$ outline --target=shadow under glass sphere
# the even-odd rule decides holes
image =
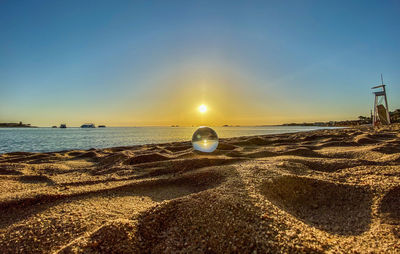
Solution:
[[[194,149],[198,151],[211,153],[212,152],[217,148],[218,144],[218,138],[217,134],[212,128],[208,127],[199,127],[194,133],[192,137],[192,144]]]

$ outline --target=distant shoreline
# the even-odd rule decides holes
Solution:
[[[212,127],[229,127],[227,128],[236,127],[274,127],[272,126],[281,127],[285,127],[283,126],[290,127],[352,127],[364,125],[371,125],[371,123],[365,122],[361,122],[356,120],[348,121],[337,121],[327,122],[305,123],[292,123],[264,125],[206,125]],[[53,128],[50,126],[33,126],[29,124],[17,123],[0,123],[0,128]],[[142,126],[107,126],[110,127],[116,128],[149,127],[169,127],[173,128],[180,127],[192,127],[196,128],[202,125],[194,126],[186,126],[182,125],[182,126],[175,125],[171,126],[167,125],[144,125]],[[67,128],[80,128],[82,127],[76,126],[71,126]]]
[[[30,124],[25,124],[21,122],[19,123],[0,123],[0,128],[39,128],[35,126],[31,126]]]
[[[294,126],[301,127],[347,127],[360,126],[358,125],[343,125],[339,126],[317,125],[313,125],[293,124],[276,124],[272,125],[226,125],[222,126],[218,125],[207,125],[208,127],[217,128],[230,128],[234,127],[238,128],[243,127],[290,127]],[[142,125],[144,126],[109,126],[106,128],[155,128],[162,127],[169,128],[167,127],[176,128],[197,128],[203,125],[193,126],[171,126],[165,125],[155,126],[149,125],[151,126]],[[11,126],[7,124],[0,123],[0,128],[38,128],[55,129],[59,129],[61,128],[56,128],[49,126],[33,126],[27,125],[21,126],[17,124]],[[69,126],[71,127],[67,127],[67,129],[80,129],[83,127],[75,126]],[[99,127],[94,128],[98,130]]]

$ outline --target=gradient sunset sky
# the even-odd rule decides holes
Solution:
[[[0,122],[24,122],[39,126],[48,126],[66,123],[70,126],[78,126],[86,122],[111,126],[168,125],[219,125],[223,124],[256,125],[295,122],[356,119],[360,115],[368,115],[373,104],[371,87],[380,83],[380,73],[383,73],[388,92],[390,110],[400,107],[400,1],[186,1],[0,1]],[[208,105],[208,111],[202,115],[197,109],[200,104]]]

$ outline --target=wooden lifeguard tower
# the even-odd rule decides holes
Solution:
[[[373,92],[375,96],[374,105],[373,122],[373,126],[378,126],[376,125],[382,124],[386,125],[390,124],[390,118],[388,105],[386,91],[385,86],[383,82],[383,77],[381,73],[381,85],[376,86],[371,88],[376,89],[381,88],[382,90],[374,92]],[[385,103],[385,105],[382,104]]]

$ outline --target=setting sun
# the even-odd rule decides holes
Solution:
[[[200,105],[198,109],[200,112],[201,113],[205,113],[207,110],[207,106],[203,104],[201,105]]]

